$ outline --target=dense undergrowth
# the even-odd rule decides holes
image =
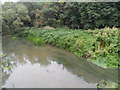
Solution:
[[[63,48],[70,51],[71,52],[80,57],[84,57],[85,58],[89,61],[95,64],[104,68],[119,68],[118,65],[120,65],[119,63],[119,59],[118,54],[120,52],[119,49],[118,37],[119,33],[117,28],[111,28],[113,29],[108,28],[97,30],[71,30],[67,28],[59,28],[50,30],[44,29],[26,28],[24,28],[23,32],[20,33],[19,36],[24,37],[31,41],[35,44],[39,44],[39,45],[44,43],[59,47],[59,48]]]

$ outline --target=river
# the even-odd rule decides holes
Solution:
[[[3,37],[3,44],[2,42],[3,51],[7,56],[2,59],[5,61],[10,61],[11,65],[12,64],[9,70],[3,70],[3,78],[2,83],[3,81],[3,86],[1,87],[10,88],[96,88],[96,84],[101,80],[110,80],[116,82],[117,82],[118,78],[118,70],[114,69],[104,69],[93,64],[89,62],[82,58],[80,58],[74,55],[70,52],[63,49],[58,48],[53,46],[48,45],[42,46],[36,46],[29,42],[25,41],[25,40],[20,38],[16,40],[14,40],[11,38],[7,36],[5,37]]]

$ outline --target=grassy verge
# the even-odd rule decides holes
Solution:
[[[71,30],[67,28],[62,28],[49,30],[43,29],[28,28],[24,28],[24,31],[19,34],[19,36],[31,39],[33,42],[37,39],[35,38],[37,37],[44,38],[44,42],[47,44],[50,44],[57,47],[66,49],[73,53],[79,57],[83,57],[87,59],[89,61],[101,67],[106,68],[118,68],[119,63],[118,54],[120,52],[119,48],[118,37],[119,33],[117,28],[113,28],[111,29],[107,28],[99,30]],[[38,43],[42,43],[43,41],[43,39],[37,40],[41,42]],[[33,37],[32,38],[28,38],[31,37]],[[36,39],[32,39],[34,38]]]

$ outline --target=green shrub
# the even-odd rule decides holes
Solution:
[[[73,53],[77,56],[85,58],[89,61],[100,66],[104,68],[118,68],[119,63],[118,54],[120,52],[119,48],[118,37],[118,29],[116,28],[111,28],[113,29],[108,28],[93,30],[72,30],[64,28],[58,28],[53,30],[35,29],[30,29],[26,31],[23,32],[23,34],[25,34],[27,38],[27,40],[29,40],[35,44],[37,45],[41,45],[43,43],[50,44],[54,46],[56,46],[60,48],[64,48],[64,49],[68,50]]]
[[[118,90],[117,88],[118,88],[118,83],[109,80],[102,80],[98,82],[97,86],[98,88],[112,88],[112,90]],[[111,90],[111,89],[110,90]]]
[[[44,39],[43,37],[39,37],[27,36],[26,39],[27,40],[31,41],[33,44],[38,45],[44,45],[45,44]]]

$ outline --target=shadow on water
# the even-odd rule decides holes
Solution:
[[[7,37],[3,37],[3,50],[7,55],[8,56],[2,59],[5,60],[9,60],[13,62],[16,62],[16,65],[13,65],[12,70],[12,72],[8,75],[3,74],[3,81],[4,85],[2,86],[10,88],[11,87],[19,88],[30,87],[34,88],[34,87],[38,88],[43,87],[41,88],[47,87],[51,88],[53,87],[60,88],[58,87],[67,88],[65,87],[74,88],[82,88],[86,87],[91,88],[95,88],[97,83],[101,80],[110,80],[116,82],[117,82],[118,78],[118,70],[114,69],[104,69],[97,66],[81,58],[79,58],[71,53],[65,50],[61,49],[48,45],[40,47],[41,46],[36,46],[24,40],[20,39],[16,40],[12,40],[11,38]]]

